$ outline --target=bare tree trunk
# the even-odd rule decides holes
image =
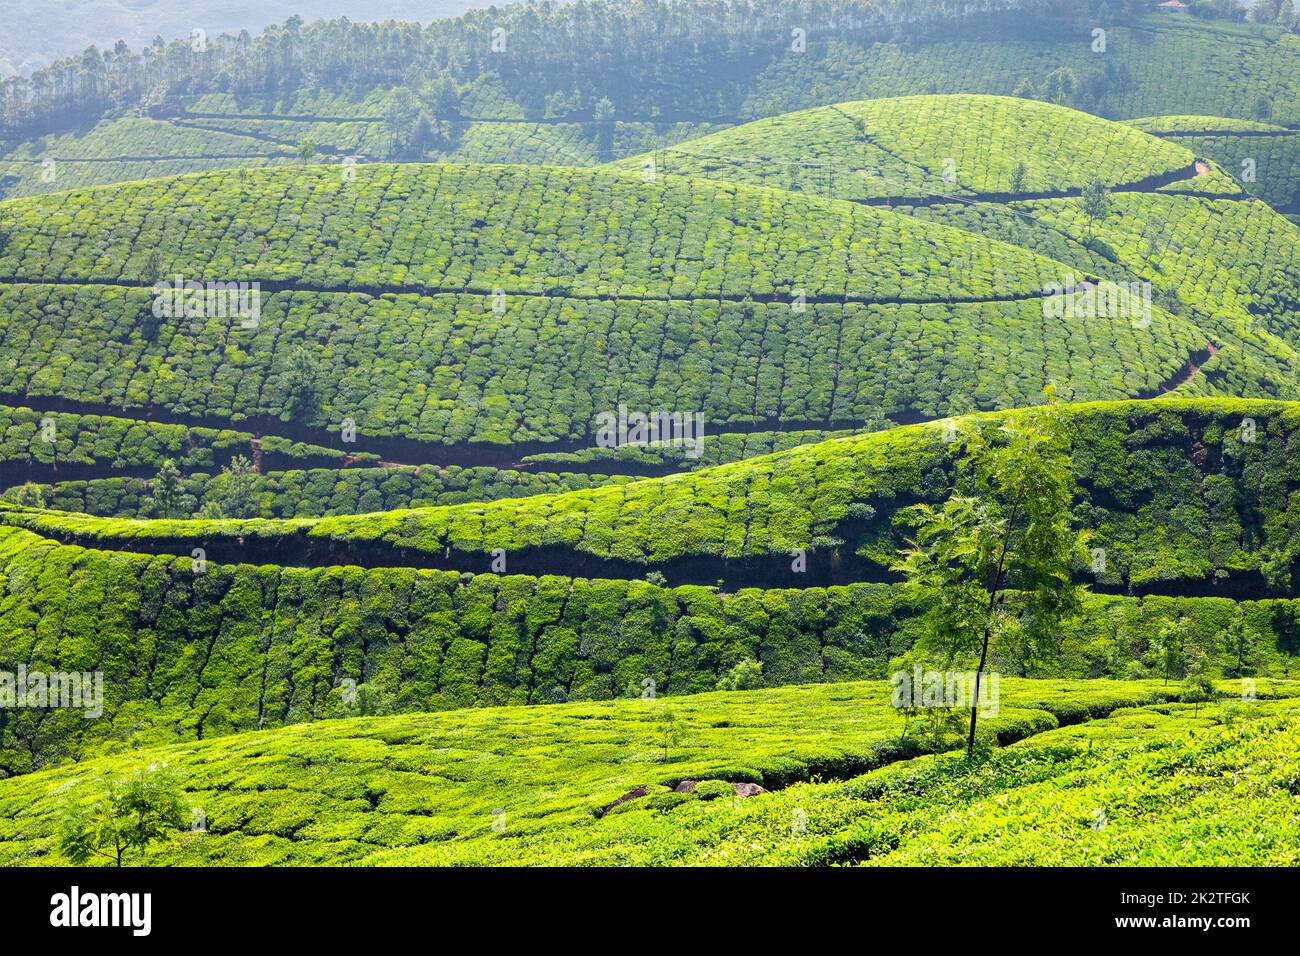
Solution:
[[[974,693],[971,708],[967,746],[967,757],[973,755],[977,721],[979,694],[982,673],[986,662],[991,630],[991,620],[985,630],[980,660],[975,679]]]
[[[993,621],[998,595],[1001,589],[1010,539],[1018,513],[1019,501],[1013,507],[1004,533],[997,571],[989,590],[989,602],[987,622],[984,632],[979,665],[976,672],[973,697],[971,705],[967,747],[967,757],[973,756],[978,715],[979,693],[983,669],[986,665]]]

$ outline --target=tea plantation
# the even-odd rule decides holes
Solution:
[[[1296,807],[1300,719],[1300,38],[1281,11],[1160,13],[1133,1],[1027,0],[972,9],[827,0],[713,4],[599,0],[494,8],[427,25],[289,21],[262,34],[102,51],[0,82],[0,865],[64,865],[76,857],[68,829],[110,782],[141,773],[170,778],[196,827],[166,833],[129,861],[149,865],[1294,865],[1300,862]],[[948,647],[942,666],[993,673],[995,702],[968,746],[958,707],[892,701],[893,678],[936,662],[950,595],[925,595],[908,561],[963,515],[982,523],[945,560],[1002,554],[944,579],[952,593],[986,588],[991,648]],[[95,708],[7,702],[16,673],[102,678]],[[993,501],[988,468],[1030,433],[1045,464],[1008,510]],[[1050,570],[1002,572],[1011,543],[1052,552]],[[1018,509],[1058,492],[1050,514],[1015,542]],[[680,434],[627,435],[628,420],[676,416]]]
[[[0,751],[13,773],[71,756],[177,737],[200,737],[347,714],[346,686],[363,686],[376,713],[618,697],[652,679],[659,695],[709,691],[743,660],[758,660],[765,685],[882,677],[915,640],[918,623],[886,565],[904,539],[894,520],[902,506],[943,494],[966,429],[998,430],[1000,415],[957,420],[951,441],[940,424],[908,427],[815,445],[692,473],[556,494],[324,519],[126,520],[9,507],[0,511],[5,599],[0,608],[6,654],[51,669],[105,672],[105,718],[88,722],[73,713],[17,713],[0,728]],[[1105,565],[1076,571],[1095,591],[1079,620],[1065,621],[1053,656],[996,655],[997,666],[1024,676],[1121,677],[1183,673],[1166,659],[1168,626],[1177,627],[1180,661],[1201,658],[1218,674],[1291,676],[1300,652],[1300,611],[1294,567],[1295,407],[1281,402],[1166,400],[1071,407],[1068,421],[1077,482],[1073,520],[1105,555]]]
[[[349,183],[327,168],[212,174],[12,201],[15,226],[0,263],[11,280],[0,292],[15,335],[4,342],[0,393],[76,401],[88,412],[120,408],[188,415],[200,425],[263,416],[310,427],[301,437],[322,444],[350,418],[360,434],[442,443],[590,442],[597,414],[616,407],[705,409],[712,429],[839,425],[1032,403],[1048,380],[1070,381],[1076,399],[1145,396],[1179,384],[1181,368],[1210,342],[1207,332],[1153,304],[1148,318],[1102,315],[1068,328],[1044,318],[1044,288],[1091,275],[1003,242],[870,207],[761,188],[671,177],[649,184],[617,174],[517,167],[371,166]],[[260,283],[257,320],[155,315],[158,296],[142,269],[160,279]],[[1268,358],[1246,350],[1239,375],[1285,398],[1290,384],[1261,366]],[[295,350],[316,368],[309,401],[284,385]],[[175,201],[203,214],[211,230],[183,230],[166,211]],[[308,244],[299,228],[308,222],[331,238]],[[63,230],[74,220],[85,237],[69,244]]]
[[[1152,140],[1128,126],[1055,105],[1011,97],[946,95],[864,100],[780,115],[616,162],[612,167],[639,172],[652,160],[660,173],[714,178],[808,191],[838,199],[869,200],[977,196],[988,194],[1016,195],[1076,191],[1093,179],[1119,190],[1147,180],[1188,178],[1197,153],[1173,140]]]
[[[990,864],[1296,864],[1295,797],[1300,685],[1262,682],[1248,701],[1230,684],[1212,704],[1181,703],[1157,682],[1039,682],[1008,679],[988,731],[1005,745],[972,763],[952,755],[918,756],[956,743],[950,731],[905,723],[889,703],[888,683],[855,683],[707,694],[669,703],[637,700],[329,721],[142,751],[0,782],[0,861],[30,865],[56,863],[59,809],[94,794],[97,777],[125,774],[145,761],[163,762],[183,780],[183,799],[203,816],[207,832],[187,832],[150,851],[149,864],[229,865],[316,864],[772,865],[985,863]],[[730,782],[754,782],[773,792],[740,800]],[[703,780],[690,794],[673,792],[682,780]]]
[[[1293,215],[1300,214],[1300,131],[1270,123],[1198,116],[1170,116],[1130,121],[1132,125],[1210,158],[1232,173],[1249,193],[1259,197],[1280,211]]]

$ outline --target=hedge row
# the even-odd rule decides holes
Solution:
[[[0,274],[30,280],[148,282],[179,273],[192,280],[255,280],[329,289],[430,289],[646,297],[775,296],[788,300],[796,288],[815,296],[936,301],[1037,293],[1056,270],[1050,262],[1027,251],[869,208],[751,187],[669,177],[652,184],[615,174],[561,167],[360,165],[351,180],[336,166],[247,170],[138,182],[12,201],[11,236],[0,257]],[[188,228],[200,216],[206,228]]]
[[[882,418],[875,418],[860,428],[834,430],[814,429],[708,434],[700,457],[693,457],[693,449],[682,445],[660,444],[614,448],[592,447],[573,452],[549,452],[526,456],[521,463],[539,467],[562,468],[568,466],[599,469],[626,466],[658,467],[691,470],[734,462],[865,431],[889,427],[890,423]]]
[[[253,435],[247,432],[157,423],[108,416],[44,411],[30,408],[0,405],[0,465],[94,466],[106,469],[156,468],[169,458],[183,470],[210,469],[225,463],[236,454],[253,456]],[[260,438],[261,454],[275,461],[322,459],[342,461],[344,452],[267,435]]]
[[[14,334],[0,344],[0,390],[238,420],[262,413],[335,431],[350,417],[362,436],[391,435],[444,443],[568,441],[595,447],[600,414],[618,409],[704,414],[709,435],[735,430],[739,425],[821,427],[1032,404],[1049,380],[1068,386],[1074,399],[1115,399],[1153,393],[1207,343],[1204,331],[1154,305],[1147,327],[1128,314],[1065,321],[1045,316],[1041,301],[947,305],[808,304],[802,312],[782,302],[600,302],[551,297],[507,296],[498,315],[490,295],[390,296],[304,292],[264,295],[258,329],[244,329],[232,318],[163,319],[149,332],[151,297],[147,291],[42,285],[0,288],[0,305]],[[296,346],[306,349],[314,366],[311,402],[294,404],[285,376]]]
[[[213,565],[196,575],[188,559],[105,553],[58,545],[18,529],[0,529],[0,669],[104,673],[105,710],[97,720],[71,709],[0,709],[0,772],[21,774],[59,759],[351,714],[607,698],[643,692],[651,680],[657,694],[678,695],[714,689],[721,675],[741,660],[758,659],[767,686],[883,677],[912,641],[906,608],[897,607],[887,585],[719,592],[703,587],[662,588],[648,582],[462,575],[405,569],[308,569]],[[1226,674],[1290,674],[1300,645],[1300,606],[1289,600],[1234,604],[1227,600],[1095,598],[1085,617],[1064,632],[1059,657],[1047,660],[998,659],[992,666],[1012,674],[1143,677],[1161,664],[1152,638],[1166,621],[1186,620],[1185,649],[1199,648]],[[1229,636],[1240,610],[1243,639]]]
[[[280,518],[353,514],[557,493],[631,481],[631,477],[596,474],[515,471],[485,467],[404,466],[379,468],[317,469],[266,473],[255,478],[252,489],[263,517]],[[47,508],[116,517],[153,517],[148,480],[129,476],[41,485]],[[179,494],[194,501],[196,514],[213,492],[211,474],[187,474],[180,483]]]
[[[96,546],[157,548],[185,554],[196,545],[238,555],[293,553],[298,561],[335,564],[334,548],[358,548],[390,563],[404,550],[409,560],[444,561],[457,570],[486,570],[487,556],[498,548],[516,554],[542,553],[551,561],[607,562],[602,573],[625,577],[625,562],[671,572],[708,567],[733,586],[772,563],[789,564],[789,551],[801,548],[868,581],[879,576],[901,542],[892,520],[899,507],[948,495],[963,428],[981,428],[995,436],[1003,416],[1015,412],[980,415],[948,424],[941,422],[838,439],[695,472],[561,494],[373,514],[297,520],[123,522],[111,519],[0,509],[0,522]],[[1300,553],[1300,455],[1300,405],[1244,400],[1163,400],[1068,406],[1067,417],[1077,484],[1075,520],[1108,555],[1099,583],[1115,589],[1173,587],[1206,595],[1228,586],[1251,596],[1294,596],[1293,562]]]

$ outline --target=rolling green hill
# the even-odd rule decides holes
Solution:
[[[211,55],[195,58],[184,43],[156,58],[155,68],[111,57],[103,71],[126,76],[130,95],[104,102],[100,88],[73,88],[62,108],[26,89],[1,158],[63,158],[58,179],[45,182],[30,162],[0,168],[0,187],[15,195],[205,169],[159,147],[178,139],[234,165],[269,165],[308,142],[331,159],[590,164],[631,156],[752,120],[837,102],[942,92],[1029,96],[1116,118],[1197,113],[1251,120],[1265,107],[1276,124],[1300,124],[1300,39],[1274,27],[1133,12],[1138,4],[1019,3],[954,20],[952,10],[934,11],[902,32],[886,10],[869,3],[767,3],[762,29],[727,7],[611,2],[592,6],[507,9],[477,13],[417,30],[391,25],[321,23],[289,31],[279,26],[245,45],[214,39]],[[273,53],[288,42],[303,50],[316,69],[283,75]],[[496,55],[489,53],[496,28],[520,41]],[[1092,51],[1090,33],[1106,29],[1105,52]],[[790,39],[793,28],[806,33],[805,49],[796,52]],[[31,129],[69,136],[41,142]],[[78,132],[68,131],[66,116],[77,117]]]
[[[877,99],[837,104],[761,120],[613,164],[613,168],[639,172],[652,159],[660,172],[801,190],[836,199],[867,200],[981,196],[987,194],[1075,193],[1094,179],[1118,190],[1150,180],[1152,189],[1168,180],[1192,178],[1196,153],[1182,145],[1140,134],[1136,129],[1070,109],[1032,100],[992,96],[948,95]],[[1021,180],[1013,186],[1012,175],[1021,166]]]
[[[636,171],[648,163],[712,179],[766,182],[805,193],[874,203],[1038,251],[1082,273],[1121,283],[1149,282],[1162,305],[1197,323],[1214,347],[1195,364],[1205,373],[1180,385],[1185,390],[1203,393],[1291,395],[1300,297],[1300,236],[1292,223],[1256,202],[1245,202],[1239,184],[1191,151],[1169,152],[1152,137],[1118,132],[1120,125],[1068,110],[1022,100],[976,96],[935,96],[844,104],[753,123],[614,165]],[[1109,184],[1113,208],[1101,222],[1087,220],[1078,193],[1090,180]],[[1010,179],[1017,166],[1022,166],[1014,191]],[[1057,380],[1070,395],[1068,374]]]
[[[201,812],[207,830],[181,834],[150,852],[150,864],[226,865],[311,864],[715,865],[922,864],[953,862],[996,864],[1295,864],[1294,800],[1297,710],[1296,685],[1260,683],[1255,700],[1234,703],[1240,688],[1226,684],[1223,702],[1202,705],[1154,703],[1177,696],[1155,682],[1005,680],[1001,712],[988,721],[988,733],[1011,745],[971,764],[946,755],[896,761],[955,743],[955,735],[914,722],[909,735],[882,682],[705,695],[671,703],[642,700],[345,720],[229,737],[105,758],[0,783],[0,860],[8,864],[59,864],[55,838],[63,808],[92,794],[99,775],[123,776],[153,760],[179,775],[187,804]],[[756,782],[773,791],[738,800],[730,782]],[[671,708],[678,739],[665,748],[662,727]],[[673,792],[682,780],[702,781],[689,793]]]
[[[464,165],[374,166],[360,168],[351,182],[336,169],[245,171],[156,180],[15,201],[9,207],[14,222],[0,264],[9,282],[148,286],[179,271],[197,279],[252,280],[333,291],[464,292],[656,300],[701,297],[770,299],[804,287],[810,300],[960,302],[1037,295],[1054,265],[1024,250],[989,242],[973,244],[964,233],[914,223],[868,207],[814,202],[781,191],[682,179],[652,184],[576,169]],[[176,207],[203,217],[205,229],[194,229],[173,214]],[[143,275],[149,250],[161,252],[156,275]],[[908,263],[908,255],[927,254],[923,263]],[[797,227],[800,245],[789,236]]]
[[[317,519],[123,520],[9,508],[0,511],[0,521],[83,545],[179,554],[201,544],[222,561],[244,562],[275,553],[281,562],[313,567],[345,563],[334,551],[363,564],[438,567],[474,572],[485,568],[494,549],[506,549],[520,567],[534,551],[541,565],[563,559],[571,570],[625,578],[656,567],[687,579],[725,577],[728,560],[739,584],[762,568],[743,562],[761,560],[780,566],[793,548],[827,553],[820,574],[842,581],[870,573],[873,555],[893,553],[893,511],[951,488],[953,462],[963,449],[962,428],[996,431],[1004,413],[975,416],[843,438],[695,472],[552,495]],[[1213,582],[1235,572],[1261,574],[1266,557],[1287,558],[1295,551],[1290,506],[1295,470],[1288,457],[1296,415],[1294,404],[1238,400],[1166,399],[1067,406],[1082,519],[1115,554],[1102,581],[1127,586],[1158,581]],[[1289,596],[1294,585],[1289,570],[1279,569],[1273,593]],[[1177,524],[1161,512],[1172,505],[1181,509]],[[866,563],[835,570],[855,556]],[[771,570],[796,585],[794,573]]]
[[[1189,360],[1212,340],[1206,332],[1154,305],[1148,318],[1103,314],[1066,326],[1044,317],[1048,288],[1087,275],[1022,248],[864,205],[817,199],[778,190],[667,176],[651,184],[620,174],[549,168],[411,165],[362,167],[351,182],[327,167],[210,174],[11,201],[14,228],[0,259],[0,298],[15,334],[4,343],[0,391],[36,403],[41,396],[75,402],[81,411],[154,410],[206,425],[252,423],[315,443],[331,443],[346,418],[363,434],[445,444],[542,443],[519,453],[572,450],[592,442],[597,415],[619,407],[702,412],[714,432],[828,427],[1031,403],[1049,380],[1070,380],[1075,398],[1124,398],[1178,386]],[[237,317],[154,319],[152,280],[175,275],[191,280],[260,282],[262,315],[255,327]],[[285,382],[295,346],[317,370],[311,402],[297,401]],[[1268,394],[1285,394],[1290,384],[1247,355],[1242,372]],[[207,224],[202,232],[183,225],[196,214]]]
[[[0,730],[0,755],[11,774],[64,758],[172,739],[210,736],[347,714],[343,680],[366,687],[372,713],[617,697],[650,677],[663,695],[707,692],[739,660],[757,659],[767,685],[880,677],[915,638],[910,609],[896,597],[884,564],[902,539],[893,519],[900,507],[944,494],[956,450],[937,423],[842,439],[690,474],[560,494],[320,520],[136,521],[0,509],[1,634],[4,655],[52,669],[105,672],[106,717],[87,723],[73,713],[15,714]],[[999,653],[994,664],[1008,673],[1078,676],[1142,676],[1159,665],[1152,635],[1173,621],[1219,673],[1292,675],[1300,652],[1296,518],[1295,407],[1278,402],[1168,400],[1070,407],[1069,424],[1077,483],[1074,519],[1106,557],[1101,570],[1079,570],[1097,592],[1078,621],[1064,622],[1058,655],[1038,660]],[[1001,418],[994,414],[964,423],[996,433]],[[790,561],[794,549],[807,550],[806,571]]]
[[[999,205],[944,205],[917,210],[920,216],[1040,250],[1079,269],[1089,269],[1116,281],[1147,280],[1173,298],[1160,299],[1176,313],[1194,317],[1211,339],[1241,356],[1240,370],[1228,370],[1219,356],[1205,365],[1208,375],[1187,384],[1190,389],[1203,392],[1220,369],[1227,380],[1217,387],[1230,394],[1268,394],[1267,377],[1293,381],[1300,317],[1300,229],[1259,202],[1161,193],[1115,194],[1112,213],[1102,222],[1089,225],[1077,200],[1047,200]],[[1271,373],[1243,371],[1258,363],[1272,368]],[[1259,375],[1264,380],[1248,381],[1243,375]]]
[[[1198,116],[1168,116],[1133,120],[1130,124],[1171,142],[1181,145],[1213,160],[1232,172],[1248,193],[1259,197],[1276,209],[1292,216],[1300,215],[1300,130],[1262,122]]]
[[[162,841],[149,864],[1293,864],[1300,655],[1300,227],[1288,219],[1300,42],[1277,29],[1060,0],[1010,0],[978,13],[843,0],[690,5],[619,1],[485,10],[431,26],[286,23],[260,37],[96,55],[0,87],[0,666],[103,675],[103,712],[0,705],[0,863],[56,864],[59,818],[107,777],[166,763],[209,828]],[[1071,573],[1086,589],[1080,614],[1054,622],[1053,643],[997,642],[986,662],[1005,692],[968,761],[948,711],[898,712],[883,680],[913,662],[928,624],[891,566],[912,532],[905,509],[972,490],[963,456],[1055,396],[1074,479],[1067,523],[1089,540]],[[596,439],[611,412],[699,416],[702,444],[610,446]]]

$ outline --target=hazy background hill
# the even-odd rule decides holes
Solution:
[[[392,19],[427,21],[490,5],[480,0],[6,0],[4,7],[4,29],[0,34],[0,74],[27,72],[63,56],[80,53],[93,44],[102,48],[123,40],[134,50],[161,36],[165,41],[188,35],[197,27],[212,35],[245,29],[253,32],[296,15],[308,20],[345,16],[354,20],[377,21]]]

